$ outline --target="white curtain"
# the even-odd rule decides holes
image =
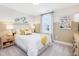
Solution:
[[[53,17],[53,13],[49,13],[49,14],[42,15],[41,18],[41,32],[44,33],[49,34],[51,37],[52,42],[54,38],[54,37],[53,24],[54,20]]]
[[[52,14],[46,14],[41,16],[43,17],[40,19],[42,19],[41,23],[42,21],[42,33],[44,33],[51,34],[52,32]]]

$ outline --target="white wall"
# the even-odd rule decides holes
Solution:
[[[35,16],[29,19],[28,21],[34,24],[40,24],[40,22],[41,16],[39,15],[40,16]]]
[[[54,22],[59,22],[60,17],[64,16],[69,15],[73,17],[75,15],[73,14],[79,13],[79,5],[75,5],[77,6],[74,6],[63,9],[55,11],[54,16],[54,20],[55,18]]]
[[[22,13],[12,9],[5,7],[1,5],[0,6],[0,20],[6,20],[10,21],[16,19],[14,18],[26,17],[28,19],[32,18],[32,16]]]

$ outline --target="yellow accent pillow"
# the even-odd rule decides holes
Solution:
[[[33,33],[29,30],[27,31],[25,31],[25,35],[28,35]]]
[[[27,35],[31,34],[31,31],[28,29],[21,29],[20,32],[21,35]]]
[[[47,42],[47,38],[46,35],[42,35],[41,38],[41,43],[45,46]]]

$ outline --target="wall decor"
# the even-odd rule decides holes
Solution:
[[[30,24],[26,18],[27,17],[19,17],[21,18],[16,18],[15,20],[14,27],[17,32],[19,29],[26,28],[30,28]]]
[[[20,18],[16,18],[15,21],[16,24],[28,24],[28,20],[27,22],[26,17],[22,17]]]
[[[70,16],[62,16],[64,17],[60,17],[60,29],[71,29],[71,23],[72,17]]]

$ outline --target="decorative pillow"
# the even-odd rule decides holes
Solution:
[[[42,45],[44,45],[45,46],[47,42],[47,38],[46,35],[42,35],[41,37],[41,41]]]
[[[29,30],[27,31],[25,31],[25,35],[28,35],[33,33]]]
[[[28,35],[32,33],[31,30],[27,29],[21,29],[20,32],[21,35]]]

